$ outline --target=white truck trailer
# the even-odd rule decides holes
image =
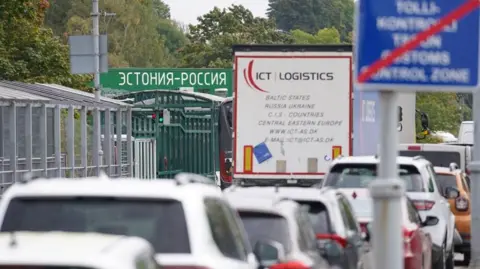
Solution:
[[[320,181],[328,170],[331,160],[340,155],[348,156],[352,153],[352,47],[348,45],[236,45],[234,49],[234,70],[235,86],[233,150],[234,162],[233,180],[245,185],[254,184],[283,184],[310,185]]]

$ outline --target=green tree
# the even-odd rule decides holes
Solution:
[[[294,39],[297,44],[340,44],[340,34],[336,28],[332,27],[330,28],[325,28],[318,31],[315,35],[307,33],[301,30],[292,30],[291,33]]]
[[[0,21],[0,79],[4,80],[32,82],[56,83],[75,88],[85,88],[85,83],[89,80],[89,76],[78,76],[70,74],[69,65],[69,56],[68,47],[63,44],[59,39],[54,36],[51,29],[44,27],[43,22],[46,9],[50,6],[47,0],[1,0],[0,5],[1,14]]]
[[[416,104],[417,109],[428,114],[429,118],[429,126],[432,131],[446,131],[456,135],[458,132],[459,126],[462,119],[462,114],[464,113],[471,114],[470,109],[468,106],[460,104],[455,93],[442,93],[417,93]],[[418,134],[422,130],[419,117],[416,117],[416,129]]]
[[[269,0],[269,5],[267,13],[270,19],[274,19],[279,29],[286,31],[296,30],[297,29],[313,34],[321,29],[333,27],[339,30],[342,41],[347,41],[350,33],[353,29],[354,1],[350,0]]]
[[[117,14],[113,16],[102,16],[100,22],[101,33],[107,33],[109,46],[109,65],[115,67],[124,67],[128,66],[141,67],[155,67],[170,66],[176,64],[173,52],[184,45],[187,41],[185,36],[179,27],[170,20],[170,9],[162,0],[105,0],[100,2],[100,10]],[[59,35],[80,35],[91,34],[91,0],[55,0],[52,4],[57,13],[47,13],[46,24],[55,29],[55,33]]]
[[[286,44],[293,43],[293,38],[289,34],[277,30],[273,21],[268,19],[258,17],[254,17],[251,11],[240,5],[233,5],[226,9],[215,8],[198,19],[198,25],[190,25],[187,37],[191,42],[179,51],[179,56],[181,60],[181,66],[198,68],[205,67],[231,68],[232,64],[232,45],[237,44]]]

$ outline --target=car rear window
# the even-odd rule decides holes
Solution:
[[[7,209],[4,221],[1,227],[1,232],[22,231],[33,231],[37,232],[50,231],[81,232],[94,232],[142,237],[151,242],[155,249],[156,253],[190,253],[189,235],[182,203],[176,200],[166,199],[122,199],[106,197],[66,197],[62,198],[34,197],[16,198],[11,201]]]
[[[402,156],[409,157],[422,156],[429,161],[433,166],[442,167],[449,167],[451,163],[455,163],[460,166],[461,162],[461,157],[459,152],[432,151],[417,151],[414,150],[410,151],[399,151],[399,155]]]
[[[327,208],[324,204],[320,202],[300,201],[295,201],[302,205],[306,205],[309,209],[308,212],[310,220],[313,226],[314,230],[316,234],[327,234],[333,232],[333,230],[330,224],[330,220]]]
[[[441,193],[445,193],[445,189],[448,187],[452,187],[457,188],[457,183],[456,176],[447,174],[436,174],[436,181],[437,185],[441,191]]]
[[[336,164],[330,171],[325,182],[325,186],[329,186],[337,188],[368,188],[370,182],[377,177],[377,164],[359,164],[350,163],[346,164]],[[422,192],[426,191],[426,187],[420,174],[420,173],[416,167],[412,165],[399,165],[399,177],[404,180],[406,187],[407,192]]]
[[[239,211],[239,215],[242,221],[246,231],[249,238],[250,243],[253,247],[258,241],[265,240],[271,240],[276,241],[280,243],[284,246],[286,252],[289,252],[291,249],[291,243],[287,220],[283,217],[275,214],[263,213],[251,212]]]

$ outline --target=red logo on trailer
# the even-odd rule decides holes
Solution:
[[[247,68],[244,68],[243,71],[244,78],[248,86],[253,89],[256,90],[261,91],[259,92],[269,93],[269,92],[264,90],[257,85],[254,79],[253,74],[253,68],[254,60],[251,60],[248,65]]]

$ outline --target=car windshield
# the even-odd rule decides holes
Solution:
[[[368,188],[370,182],[377,177],[377,164],[352,164],[338,164],[333,167],[327,177],[325,182],[325,186],[329,186],[337,188]],[[405,181],[407,192],[422,192],[426,191],[422,178],[417,168],[412,165],[399,165],[399,177]]]
[[[301,201],[296,200],[299,204],[308,206],[309,209],[308,212],[309,217],[314,229],[315,234],[327,234],[333,232],[332,228],[334,228],[330,225],[330,221],[328,211],[324,204],[319,202]]]
[[[402,156],[409,157],[422,156],[430,162],[433,166],[442,167],[449,167],[451,163],[455,163],[459,165],[461,164],[461,157],[459,152],[443,151],[421,151],[410,150],[406,151],[399,151],[399,155]]]
[[[251,212],[244,212],[240,211],[239,214],[249,238],[249,240],[252,246],[255,246],[256,243],[261,240],[272,240],[281,243],[284,247],[287,254],[291,248],[291,242],[288,227],[288,223],[286,219],[281,216],[274,214]]]
[[[455,176],[454,175],[446,174],[436,174],[436,180],[437,184],[441,191],[441,193],[445,193],[446,188],[448,187],[452,187],[457,188],[457,181]]]
[[[184,211],[180,201],[168,199],[163,200],[153,199],[121,199],[106,197],[80,197],[56,198],[40,197],[29,198],[14,198],[8,206],[1,229],[2,232],[21,231],[33,231],[37,232],[50,231],[83,232],[94,232],[142,237],[151,242],[157,253],[190,253],[189,235],[187,229]]]

